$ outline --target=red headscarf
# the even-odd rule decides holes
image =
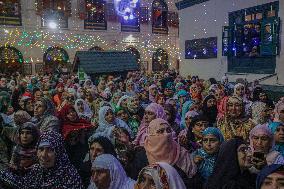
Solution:
[[[74,113],[75,111],[74,107],[71,105],[66,104],[58,113],[58,117],[61,121],[62,119],[62,132],[64,139],[72,132],[77,131],[83,129],[91,128],[92,126],[90,122],[84,119],[79,119],[79,118],[76,112],[76,114],[76,120],[72,122],[67,118],[67,114],[73,109]]]

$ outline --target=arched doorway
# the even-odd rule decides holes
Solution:
[[[43,59],[45,70],[47,72],[51,72],[55,70],[56,69],[69,69],[69,66],[72,64],[69,64],[69,56],[67,52],[63,48],[56,46],[52,46],[47,49],[44,54]]]
[[[17,49],[14,47],[7,45],[0,47],[0,72],[6,73],[10,73],[23,70],[22,69],[23,63],[23,56],[21,52]]]
[[[160,48],[161,49],[157,49],[153,54],[152,61],[152,70],[155,71],[160,71],[167,70],[168,68],[168,55],[166,51]]]
[[[98,52],[104,51],[104,49],[98,46],[93,46],[95,47],[92,47],[88,50],[91,51],[100,51]]]

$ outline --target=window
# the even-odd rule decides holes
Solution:
[[[140,32],[140,28],[139,17],[140,4],[139,1],[138,1],[135,8],[133,8],[133,15],[127,16],[125,16],[121,17],[121,31],[126,32]]]
[[[22,25],[21,16],[21,9],[20,0],[1,0],[0,3],[0,25],[5,25],[20,26]]]
[[[165,2],[162,0],[154,0],[152,4],[152,31],[153,33],[162,34],[168,34],[168,26],[167,22],[168,18],[168,8],[166,2]]]
[[[71,1],[69,0],[37,0],[36,6],[37,8],[37,14],[41,16],[42,23],[41,21],[41,23],[42,27],[59,28],[68,28],[68,18],[71,14]]]
[[[4,46],[0,47],[0,70],[3,72],[14,72],[21,69],[23,64],[23,58],[22,54],[19,50],[14,47],[7,45],[8,46]]]
[[[84,27],[85,29],[102,30],[106,30],[107,28],[107,24],[105,14],[105,2],[102,0],[86,0],[86,18],[84,21]]]
[[[280,21],[278,17],[279,1],[269,3],[229,13],[229,26],[225,26],[223,30],[223,40],[222,38],[223,55],[228,57],[228,70],[233,72],[254,73],[274,73],[276,61],[275,55],[279,54],[279,41]]]
[[[155,71],[160,71],[167,70],[168,68],[168,55],[166,51],[162,49],[158,49],[153,53],[152,62],[152,70]]]

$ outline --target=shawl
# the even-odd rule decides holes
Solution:
[[[148,127],[148,124],[146,123],[144,117],[138,130],[137,136],[133,142],[136,146],[137,145],[143,146],[146,136],[146,131]],[[166,115],[163,107],[160,105],[156,103],[152,103],[146,107],[145,111],[155,112],[156,118],[161,118],[165,120],[166,119]]]
[[[80,118],[91,119],[93,115],[93,113],[89,106],[87,102],[82,99],[78,99],[75,101],[75,105],[74,106],[77,113],[79,117]],[[83,112],[79,112],[78,106],[78,102],[82,102],[84,107],[84,111]]]
[[[80,130],[85,129],[93,127],[92,126],[90,122],[84,119],[80,119],[77,114],[76,116],[76,120],[73,122],[71,122],[67,117],[67,113],[68,115],[69,111],[73,109],[76,112],[73,106],[72,105],[68,105],[66,104],[60,111],[58,114],[58,117],[61,121],[62,119],[62,133],[65,141],[67,137],[70,133]]]
[[[266,120],[265,119],[262,115],[261,113],[266,109],[267,105],[265,103],[261,102],[254,102],[251,107],[252,113],[252,121],[256,124],[264,124],[264,123],[268,121]]]
[[[77,171],[74,167],[69,160],[64,147],[63,140],[59,133],[53,131],[49,131],[42,134],[40,138],[39,144],[46,143],[50,145],[50,147],[56,154],[54,167],[46,169],[39,164],[33,165],[30,171],[26,175],[22,177],[16,175],[8,170],[4,172],[0,172],[0,176],[1,180],[9,185],[15,186],[13,188],[34,189],[39,189],[37,188],[46,189],[60,189],[64,188],[77,189],[82,189],[83,187],[79,175]]]
[[[277,129],[279,126],[283,126],[283,123],[279,122],[273,122],[268,125],[268,126],[272,133],[275,134]],[[272,148],[275,150],[279,152],[284,158],[284,144],[282,143],[283,144],[279,143],[275,143],[274,147]]]
[[[147,166],[140,171],[136,185],[135,184],[135,189],[139,189],[139,185],[143,180],[143,174],[146,174],[152,177],[154,181],[156,189],[186,189],[186,187],[182,179],[176,170],[170,165],[166,163],[162,162],[156,162],[158,163]]]
[[[104,169],[109,170],[111,181],[110,185],[108,189],[133,189],[134,187],[135,181],[127,177],[126,173],[123,168],[119,161],[113,156],[109,154],[101,154],[103,155],[99,155],[92,163],[92,169]],[[97,188],[93,182],[92,185],[89,189],[95,189]]]
[[[182,147],[175,141],[173,137],[173,133],[161,134],[156,134],[157,130],[162,127],[166,124],[169,125],[168,122],[160,118],[151,121],[147,130],[147,134],[144,146],[149,163],[150,164],[158,162],[165,162],[173,166],[175,165],[184,171],[186,175],[190,178],[196,173],[196,168],[191,157],[189,152]]]

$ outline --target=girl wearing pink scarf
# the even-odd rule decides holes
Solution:
[[[151,121],[147,130],[147,135],[145,141],[144,148],[145,148],[149,164],[152,164],[158,162],[164,162],[169,164],[173,166],[176,166],[182,170],[187,176],[187,177],[192,178],[196,173],[196,166],[193,161],[194,160],[190,157],[190,153],[186,149],[182,147],[174,140],[171,128],[167,121],[160,118]]]
[[[159,118],[166,119],[166,115],[163,107],[160,105],[156,103],[152,103],[146,107],[143,119],[140,126],[135,140],[133,141],[134,145],[139,145],[143,147],[146,136],[146,131],[148,127],[150,122],[154,119]]]

